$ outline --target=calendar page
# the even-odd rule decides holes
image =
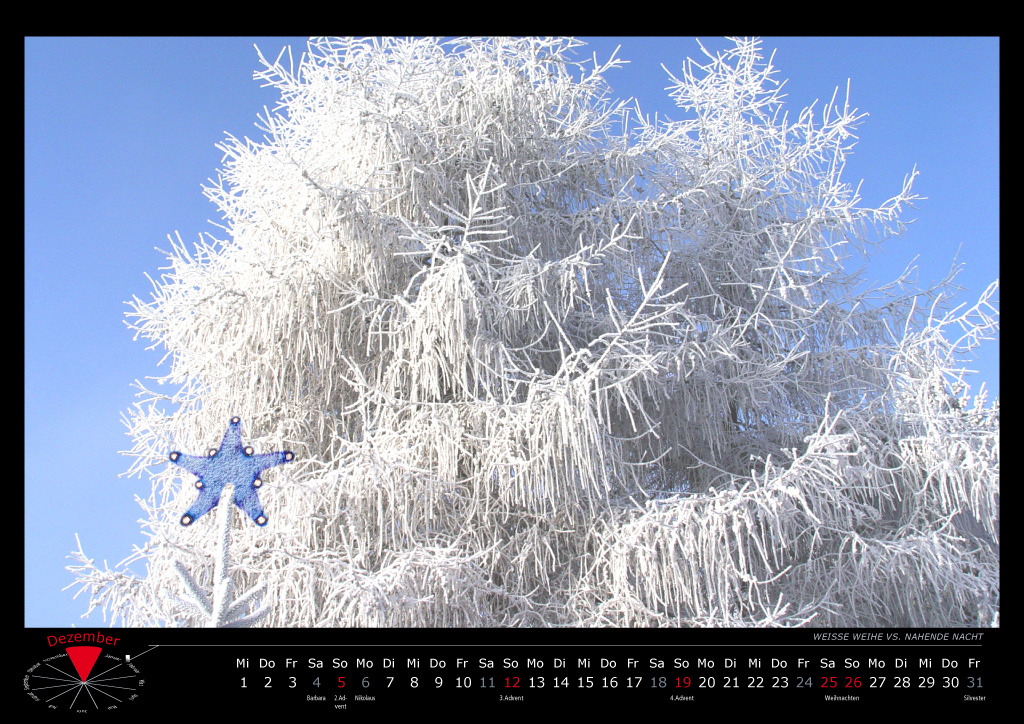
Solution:
[[[891,712],[894,705],[917,711],[974,711],[990,717],[993,704],[1006,700],[1001,685],[1001,630],[664,630],[564,631],[453,630],[266,630],[237,632],[97,629],[56,631],[25,630],[23,689],[31,705],[40,713],[145,716],[184,707],[209,713],[247,710],[303,716],[374,717],[457,710],[480,716],[544,717],[556,706],[580,714],[600,714],[610,707],[632,706],[648,714],[687,714],[719,710],[723,705],[748,710],[767,705],[795,705],[803,711]]]

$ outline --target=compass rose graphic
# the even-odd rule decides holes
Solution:
[[[68,646],[64,653],[52,655],[29,668],[24,680],[25,691],[30,697],[52,709],[61,709],[79,712],[115,710],[136,699],[144,682],[138,669],[128,656],[122,657],[103,653],[102,646]]]

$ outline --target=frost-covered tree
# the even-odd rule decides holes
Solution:
[[[191,477],[167,461],[169,450],[205,449],[237,414],[256,450],[289,448],[296,461],[268,472],[260,495],[271,522],[263,529],[236,515],[229,574],[238,590],[267,590],[261,626],[970,626],[998,624],[999,407],[968,396],[960,359],[995,328],[994,284],[971,309],[949,309],[941,287],[921,293],[900,280],[864,293],[843,261],[902,231],[900,212],[914,200],[911,174],[897,195],[879,208],[867,208],[840,175],[859,115],[845,103],[786,117],[773,70],[747,39],[670,79],[682,120],[652,124],[611,97],[604,75],[619,62],[576,64],[571,39],[522,39],[312,40],[296,71],[280,57],[256,75],[281,91],[280,105],[263,120],[264,142],[228,138],[220,179],[206,190],[223,215],[223,233],[188,248],[178,238],[151,301],[134,300],[130,326],[169,356],[172,396],[146,390],[128,417],[135,471],[152,474],[152,496],[142,501],[148,540],[115,570],[98,570],[79,549],[74,570],[93,607],[127,625],[207,625],[201,589],[214,586],[215,515],[179,525],[195,496]]]

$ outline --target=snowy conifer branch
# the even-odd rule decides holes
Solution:
[[[231,502],[232,486],[225,486],[222,503],[218,507],[218,544],[214,566],[213,594],[212,599],[180,560],[174,560],[173,565],[178,578],[186,587],[184,599],[169,590],[163,591],[163,596],[176,606],[192,620],[196,620],[209,627],[250,627],[265,618],[270,610],[268,605],[260,605],[259,600],[265,596],[267,589],[266,583],[261,584],[239,597],[234,597],[235,586],[230,576],[231,561],[230,552],[230,541],[232,533],[233,506]],[[252,614],[246,614],[250,607],[255,608]]]

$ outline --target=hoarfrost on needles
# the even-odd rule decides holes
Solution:
[[[167,349],[169,396],[144,389],[126,419],[133,441],[131,473],[149,472],[154,487],[143,505],[148,541],[114,570],[100,570],[79,550],[72,568],[93,609],[131,626],[206,625],[215,607],[206,592],[219,586],[255,592],[229,611],[265,626],[985,626],[999,621],[999,406],[970,395],[959,360],[997,327],[992,285],[974,305],[951,309],[943,288],[907,292],[906,278],[861,294],[842,260],[901,232],[915,174],[880,208],[867,208],[839,174],[861,116],[840,98],[819,114],[784,115],[775,72],[752,40],[669,76],[683,120],[654,123],[611,98],[604,76],[620,62],[575,64],[573,39],[485,39],[453,41],[316,39],[296,68],[267,60],[256,78],[281,90],[281,105],[261,120],[264,141],[226,140],[223,171],[206,192],[223,214],[223,238],[201,238],[192,251],[177,237],[150,301],[134,299],[129,317],[136,335]],[[215,570],[216,526],[209,515],[185,530],[177,522],[195,494],[166,460],[169,449],[204,449],[236,413],[245,420],[256,450],[295,450],[296,462],[268,472],[261,496],[271,524],[231,529],[231,567]],[[964,329],[952,344],[942,330]]]

